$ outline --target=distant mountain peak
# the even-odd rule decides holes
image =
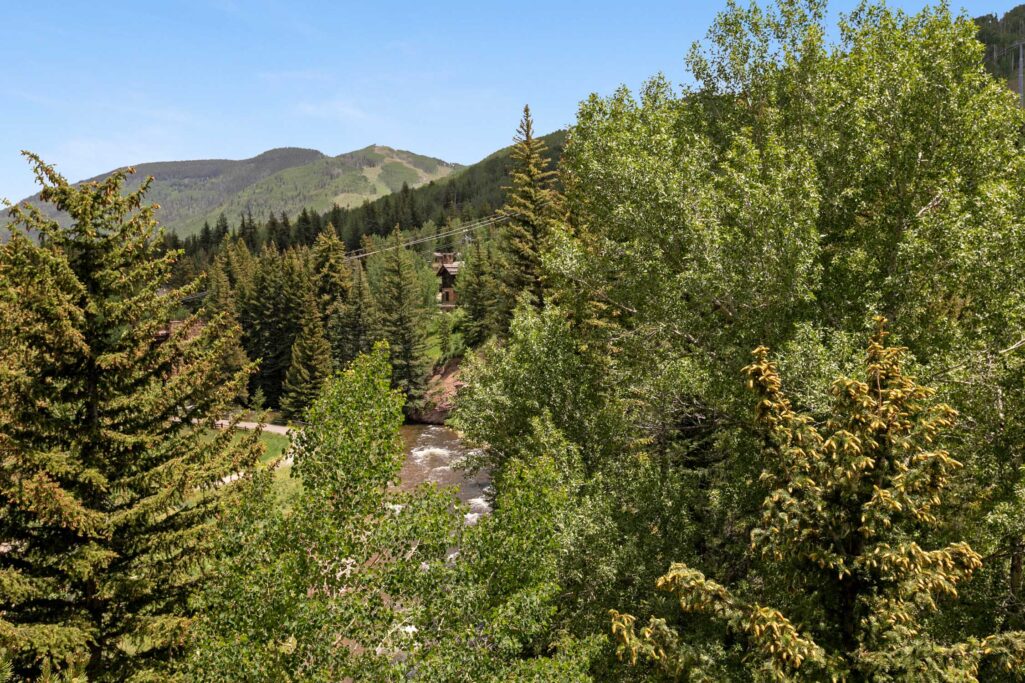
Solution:
[[[314,159],[319,158],[323,158],[327,156],[318,150],[314,149],[298,147],[279,147],[270,149],[261,153],[250,159],[254,161],[261,160],[279,159],[285,157],[289,157],[297,155],[310,157]]]
[[[214,223],[220,213],[236,218],[241,213],[251,213],[262,220],[269,212],[295,214],[304,207],[323,211],[335,204],[348,207],[397,191],[404,184],[415,187],[444,177],[461,167],[442,160],[376,144],[332,157],[317,150],[299,147],[280,147],[267,150],[251,158],[239,160],[215,159],[151,162],[134,165],[137,173],[126,182],[129,188],[137,187],[148,175],[155,178],[146,199],[159,205],[157,216],[164,228],[184,236],[197,233],[205,222]],[[40,203],[38,194],[25,200],[39,206],[48,214],[61,219],[54,208]],[[101,180],[111,174],[105,173],[88,180]]]

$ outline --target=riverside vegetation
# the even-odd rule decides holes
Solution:
[[[209,243],[184,255],[160,234],[140,190],[121,196],[122,175],[75,187],[31,156],[44,196],[72,216],[69,229],[28,208],[14,209],[14,236],[0,251],[0,640],[9,679],[276,681],[1014,681],[1025,676],[1025,117],[1014,94],[986,70],[975,24],[940,5],[913,15],[868,2],[830,28],[820,1],[781,0],[763,7],[729,5],[687,57],[695,85],[677,90],[657,75],[636,95],[624,89],[583,101],[556,166],[525,109],[512,154],[501,225],[461,246],[460,308],[442,315],[431,304],[435,282],[418,249],[431,253],[435,220],[358,233],[368,257],[346,258],[352,236],[316,212],[211,229]],[[397,488],[403,409],[422,399],[424,372],[444,355],[464,355],[463,382],[452,423],[477,450],[466,466],[491,472],[492,512],[470,526],[452,490]],[[205,431],[216,419],[242,405],[280,407],[305,424],[290,447],[298,488],[283,507],[260,457],[258,436]],[[189,310],[201,289],[204,303],[168,335],[155,335]],[[410,190],[391,205],[413,213],[419,196]]]

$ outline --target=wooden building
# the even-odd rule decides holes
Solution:
[[[439,292],[438,297],[439,307],[443,310],[450,310],[454,308],[457,302],[457,295],[455,286],[461,263],[460,261],[451,260],[447,262],[442,262],[436,266],[436,273],[440,280]]]

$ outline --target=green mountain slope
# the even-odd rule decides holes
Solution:
[[[247,160],[205,160],[147,163],[136,165],[136,172],[127,185],[134,190],[148,175],[155,178],[146,199],[159,204],[158,218],[164,227],[183,236],[198,233],[205,220],[213,224],[222,212],[234,221],[240,213],[250,212],[261,220],[271,211],[293,215],[306,206],[323,212],[336,204],[342,207],[354,206],[400,189],[404,183],[414,187],[443,178],[460,167],[445,161],[373,144],[367,148],[331,157],[312,149],[289,148],[273,149]],[[55,211],[39,202],[38,194],[26,199],[55,216]],[[110,174],[104,174],[88,180],[102,179]]]
[[[431,220],[440,225],[451,219],[471,220],[491,214],[504,203],[504,187],[510,183],[509,173],[512,165],[510,157],[511,147],[506,147],[473,164],[457,170],[438,182],[430,182],[406,193],[395,192],[364,203],[330,211],[324,214],[324,220],[334,224],[350,247],[358,246],[360,236],[364,234],[385,234],[397,225],[404,230],[418,227],[424,220]],[[567,131],[559,130],[542,137],[548,147],[547,158],[550,170],[555,168],[566,144]]]

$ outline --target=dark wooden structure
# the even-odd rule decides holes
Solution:
[[[458,274],[461,266],[461,262],[453,260],[448,262],[443,262],[438,265],[436,269],[436,273],[440,280],[440,284],[438,297],[439,307],[443,310],[450,310],[454,308],[457,302],[457,295],[455,287]]]

